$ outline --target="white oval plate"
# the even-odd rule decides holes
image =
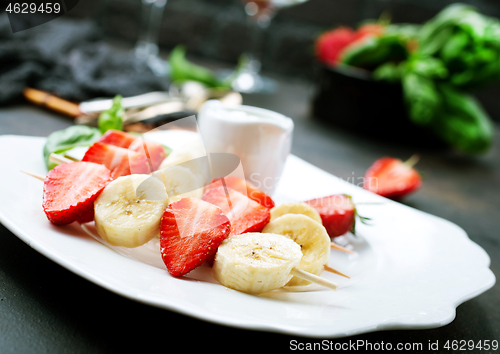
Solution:
[[[275,199],[278,203],[287,200],[303,200],[335,193],[348,193],[359,203],[381,203],[358,205],[359,214],[373,218],[373,225],[368,226],[358,223],[358,237],[349,236],[343,237],[356,252],[354,255],[332,250],[330,265],[351,276],[349,280],[328,272],[321,275],[342,285],[337,291],[314,287],[306,291],[275,291],[257,297],[225,288],[211,277],[210,268],[203,266],[180,279],[169,275],[162,263],[157,246],[152,243],[133,250],[110,248],[90,237],[76,224],[64,227],[55,227],[48,222],[41,207],[43,182],[19,172],[23,170],[44,175],[46,171],[42,157],[44,138],[17,136],[0,136],[0,144],[2,173],[0,177],[0,221],[17,236],[36,250],[71,271],[111,291],[130,299],[204,320],[235,327],[321,338],[333,338],[386,329],[419,329],[440,327],[453,321],[457,305],[493,287],[496,278],[489,268],[490,260],[486,252],[469,238],[461,228],[450,222],[378,196],[337,178],[292,155],[288,159]],[[173,134],[168,143],[172,148],[180,136]]]

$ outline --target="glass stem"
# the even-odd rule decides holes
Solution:
[[[159,49],[158,38],[159,40],[159,32],[164,9],[167,1],[165,0],[142,0],[142,17],[140,33],[136,46],[135,51],[138,58],[145,60],[152,56],[158,55]]]
[[[248,53],[246,53],[248,60],[248,70],[253,73],[260,73],[263,50],[264,33],[270,24],[272,16],[271,11],[267,13],[260,13],[254,9],[251,5],[256,5],[253,3],[248,3],[245,9],[247,16],[247,25],[250,30],[250,37],[251,45]]]

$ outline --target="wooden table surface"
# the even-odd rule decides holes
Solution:
[[[321,340],[231,328],[195,319],[128,300],[73,274],[30,248],[0,224],[0,353],[99,353],[138,349],[142,352],[174,350],[173,345],[181,342],[184,350],[230,350],[234,352],[246,347],[252,350],[288,350],[293,339],[303,343],[313,343]],[[387,143],[346,132],[319,120],[310,117],[310,101],[315,88],[306,82],[281,80],[279,93],[272,95],[244,95],[244,103],[277,111],[291,117],[295,123],[292,153],[328,172],[356,184],[372,162],[381,156],[392,156],[406,159],[416,152],[422,156],[417,168],[426,175],[422,189],[404,201],[407,205],[453,222],[465,229],[471,239],[484,248],[491,256],[491,268],[495,274],[500,274],[500,169],[499,128],[496,133],[496,144],[489,153],[481,157],[469,158],[453,152],[419,149]],[[370,342],[413,343],[444,342],[448,340],[500,340],[500,287],[497,283],[493,288],[459,306],[454,322],[437,329],[374,332],[336,340],[334,342],[365,340]],[[0,108],[0,134],[43,136],[72,124],[68,119],[30,105]],[[442,348],[439,352],[451,352]]]

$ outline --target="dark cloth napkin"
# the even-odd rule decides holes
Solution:
[[[126,97],[153,91],[162,91],[168,88],[168,79],[156,77],[146,64],[139,62],[131,51],[117,50],[103,40],[97,25],[90,21],[60,18],[36,27],[13,34],[6,13],[0,17],[0,106],[16,102],[22,99],[22,91],[26,86],[50,92],[62,98],[78,102],[98,97],[111,97],[120,94]]]

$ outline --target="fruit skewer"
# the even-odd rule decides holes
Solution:
[[[303,256],[300,245],[284,235],[269,233],[245,233],[229,237],[222,242],[216,254],[213,269],[213,276],[220,283],[229,288],[243,292],[256,295],[287,286],[293,278],[299,278],[305,283],[314,283],[336,291],[340,285],[336,283],[301,269],[299,265]]]
[[[331,289],[337,289],[338,285],[335,283],[327,280],[316,275],[297,268],[295,268],[290,271],[291,275],[305,280],[311,282],[327,287]],[[45,181],[46,177],[37,174],[31,173],[24,171],[22,172],[40,180]],[[340,275],[345,276],[345,275],[337,271],[330,267],[326,266],[325,265],[325,269],[333,272]],[[68,165],[63,167],[68,168]],[[77,166],[80,163],[76,163]]]
[[[271,209],[271,221],[282,215],[287,214],[301,214],[309,217],[320,224],[326,227],[324,223],[324,219],[318,210],[314,206],[316,205],[311,206],[308,202],[294,202],[290,203],[284,203],[277,206]],[[331,248],[344,252],[349,253],[354,253],[354,251],[350,250],[339,245],[332,240],[331,243]],[[344,233],[352,227],[350,225],[349,228],[342,231]],[[347,215],[342,217],[344,218],[346,217],[350,219],[352,218]],[[340,221],[336,219],[334,222],[338,223]],[[348,221],[349,223],[353,222],[353,219]],[[328,227],[327,230],[328,233]]]
[[[331,242],[324,226],[307,215],[296,213],[286,213],[277,217],[267,224],[262,231],[264,233],[279,234],[291,239],[299,245],[303,256],[297,268],[319,276],[325,270],[339,275],[346,276],[342,273],[328,266],[330,256]],[[295,277],[290,280],[289,285],[307,285],[309,282],[299,277]],[[298,203],[295,205],[299,206],[302,204]]]
[[[117,176],[112,166],[108,162],[114,160],[117,154],[126,156],[121,150],[125,150],[131,146],[132,139],[126,139],[117,132],[109,132],[104,136],[102,140],[89,148],[90,152],[97,150],[94,154],[87,152],[84,160],[103,164],[112,170],[112,174],[115,178],[120,176],[121,172]],[[266,207],[270,207],[275,206],[271,198],[261,193],[257,189],[245,184],[243,180],[228,177],[226,182],[238,190],[246,187],[245,191],[252,200],[252,203],[258,203]],[[270,220],[265,217],[265,213],[261,212],[262,216],[260,225],[244,225],[245,221],[242,226],[241,231],[233,225],[235,220],[232,220],[232,231],[238,231],[238,233],[258,231]],[[49,159],[56,164],[63,164],[75,161],[59,155],[52,154]],[[326,265],[323,270],[347,277],[346,275]],[[110,158],[110,150],[113,156]],[[42,176],[36,177],[42,180]],[[252,218],[256,219],[252,212]],[[128,173],[132,172],[129,169]]]
[[[333,268],[325,264],[324,266],[324,270],[335,274],[340,275],[344,277],[348,278],[350,277]],[[24,173],[40,180],[43,181],[45,180],[45,177],[40,175],[24,171],[20,171]],[[65,162],[60,161],[63,163],[67,163],[69,161],[63,161]],[[352,251],[345,249],[345,251],[352,252]],[[213,258],[211,261],[213,262]]]

